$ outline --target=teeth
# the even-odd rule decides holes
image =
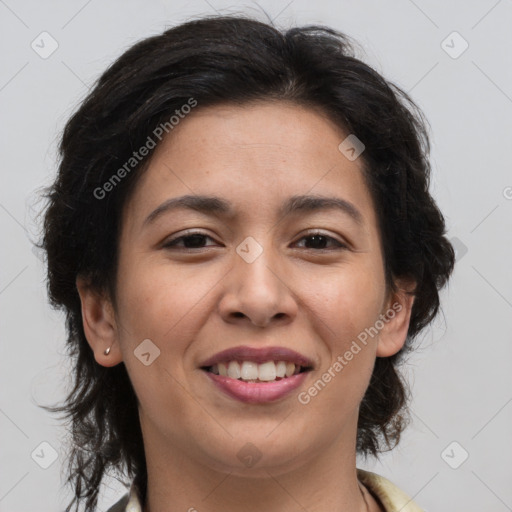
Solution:
[[[237,361],[233,361],[229,363],[227,374],[230,378],[239,379],[241,376],[241,369],[240,365]]]
[[[241,378],[244,380],[254,380],[258,379],[258,366],[256,363],[252,362],[244,361],[241,367]]]
[[[284,378],[286,374],[286,369],[287,365],[286,362],[282,361],[279,361],[276,365],[276,376],[282,378]]]
[[[276,366],[273,361],[269,361],[258,366],[258,376],[259,380],[264,381],[272,381],[276,379]]]
[[[267,382],[273,381],[277,378],[282,378],[289,377],[300,372],[300,366],[291,362],[279,361],[278,362],[270,361],[260,364],[249,361],[245,361],[241,364],[237,361],[231,361],[229,362],[219,363],[211,367],[210,371],[215,374],[241,380],[252,382],[256,382],[260,381]]]
[[[294,374],[295,370],[295,364],[293,363],[287,362],[286,365],[286,377],[289,377]]]

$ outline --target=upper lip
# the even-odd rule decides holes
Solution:
[[[264,347],[238,346],[221,351],[217,353],[201,363],[200,367],[209,367],[221,362],[238,361],[251,361],[260,364],[270,361],[280,361],[291,362],[302,367],[313,368],[313,362],[308,358],[291,349],[276,346]]]

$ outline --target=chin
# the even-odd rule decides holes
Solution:
[[[266,431],[262,433],[260,428],[259,435],[251,436],[247,434],[238,438],[234,437],[225,447],[223,451],[214,453],[208,448],[209,465],[214,470],[242,477],[261,478],[268,478],[269,474],[276,475],[287,472],[303,465],[307,454],[303,451],[305,447],[298,439],[287,437],[276,437],[272,439],[266,436]],[[297,450],[300,445],[300,452]]]

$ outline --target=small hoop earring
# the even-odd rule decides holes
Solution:
[[[105,355],[109,355],[111,348],[112,347],[107,347],[109,348],[105,349],[104,354]]]

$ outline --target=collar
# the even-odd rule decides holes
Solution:
[[[421,508],[404,492],[384,477],[375,473],[357,468],[357,475],[358,479],[368,490],[372,494],[380,501],[386,512],[394,512],[398,510],[401,512],[423,512]],[[134,481],[132,483],[129,492],[123,498],[106,512],[142,512],[140,493]]]

